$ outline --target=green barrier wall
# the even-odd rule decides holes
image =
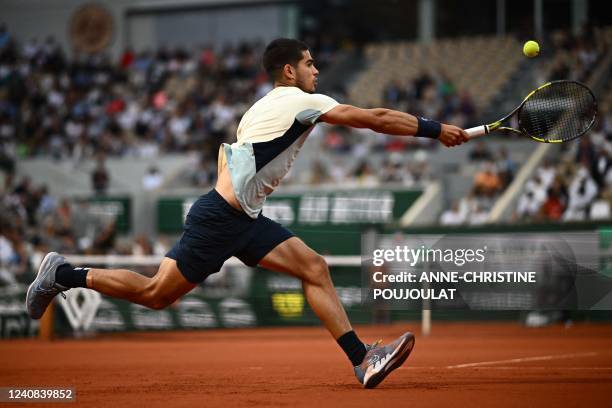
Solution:
[[[324,231],[343,226],[376,225],[382,225],[396,222],[421,194],[421,190],[387,190],[367,189],[359,190],[324,192],[313,192],[286,194],[275,194],[268,199],[264,208],[264,215],[276,220],[291,229],[302,228]],[[164,233],[180,233],[186,213],[197,197],[168,197],[159,199],[157,206],[157,223],[158,231]]]
[[[316,325],[320,324],[304,298],[299,280],[260,269],[253,270],[238,268],[227,275],[220,274],[216,280],[212,277],[176,304],[163,311],[154,311],[122,301],[105,298],[95,312],[91,328],[97,332],[134,330],[157,330],[298,325]],[[340,298],[352,322],[356,324],[402,320],[415,320],[420,318],[420,311],[381,311],[370,305],[360,304],[361,273],[358,267],[335,267],[331,271]],[[351,225],[294,225],[293,230],[319,252],[337,255],[355,255],[360,253],[361,231],[375,227],[382,233],[390,233],[398,230],[369,224]],[[548,224],[453,228],[430,228],[408,229],[402,232],[430,234],[454,233],[546,232],[599,231],[601,254],[600,264],[603,271],[611,271],[612,258],[609,254],[612,247],[612,226],[595,223],[575,223],[571,224]],[[24,309],[25,291],[24,285],[20,290],[4,291],[0,297],[0,325],[3,337],[30,335],[37,333],[37,324],[26,318]],[[503,311],[497,312],[433,311],[433,320],[518,320],[524,312]],[[68,335],[74,333],[62,308],[57,306],[56,325],[58,333]],[[583,319],[609,321],[612,314],[603,312],[572,312],[572,318],[579,320]],[[66,301],[58,298],[58,303]]]
[[[127,196],[105,196],[103,197],[90,197],[81,199],[77,198],[77,202],[83,202],[87,204],[87,211],[94,215],[103,216],[116,217],[116,225],[118,233],[127,234],[131,233],[132,228],[131,213],[131,198]]]

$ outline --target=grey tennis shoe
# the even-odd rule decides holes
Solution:
[[[357,379],[363,384],[364,388],[373,388],[383,381],[389,373],[403,364],[410,354],[414,346],[415,340],[413,333],[407,332],[390,344],[381,347],[378,342],[368,347],[368,350],[362,363],[354,368]]]
[[[28,312],[31,318],[36,319],[40,319],[51,302],[56,295],[61,294],[65,299],[65,295],[61,292],[71,289],[55,283],[55,278],[56,272],[58,267],[67,263],[66,259],[62,256],[55,252],[50,252],[44,258],[40,266],[35,279],[31,284],[28,289],[26,297],[26,303]]]

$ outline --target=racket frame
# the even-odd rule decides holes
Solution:
[[[587,86],[580,82],[569,80],[554,80],[546,83],[531,91],[515,109],[505,116],[497,121],[488,124],[471,128],[464,130],[467,132],[470,139],[480,137],[495,131],[507,131],[530,137],[534,140],[544,143],[560,143],[566,141],[558,139],[550,140],[540,138],[529,134],[518,129],[506,126],[502,126],[503,123],[518,112],[522,108],[529,98],[539,91],[555,83],[575,83],[583,87],[588,90],[592,97],[594,102],[594,114],[590,124],[586,127],[584,131],[568,140],[571,140],[581,136],[590,130],[594,123],[597,115],[597,101],[592,91]]]

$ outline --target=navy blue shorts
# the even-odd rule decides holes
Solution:
[[[224,262],[234,255],[248,266],[256,266],[262,258],[278,245],[293,236],[291,232],[278,223],[264,216],[260,213],[257,219],[253,219],[245,213],[234,208],[214,189],[200,197],[192,206],[186,218],[183,234],[179,240],[166,256],[176,260],[178,268],[187,280],[195,284],[202,282],[211,274],[219,271]]]

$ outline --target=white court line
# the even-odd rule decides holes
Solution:
[[[460,368],[474,367],[492,365],[508,363],[514,363],[534,361],[539,361],[561,359],[580,357],[591,356],[597,355],[597,352],[586,352],[584,353],[578,353],[558,355],[553,355],[530,357],[502,360],[480,362],[455,365],[452,365],[445,367],[449,369]]]
[[[587,371],[596,370],[612,370],[612,367],[531,367],[519,366],[509,367],[511,366],[503,367],[505,366],[499,367],[492,367],[477,367],[480,369],[505,370],[565,370],[579,370],[577,371],[583,370]]]
[[[592,371],[590,370],[597,371],[612,371],[612,367],[563,367],[521,366],[501,366],[497,367],[487,366],[481,367],[476,367],[480,369],[501,370],[561,370]],[[399,370],[434,370],[447,369],[450,367],[428,366],[411,366],[409,367],[400,367]]]

